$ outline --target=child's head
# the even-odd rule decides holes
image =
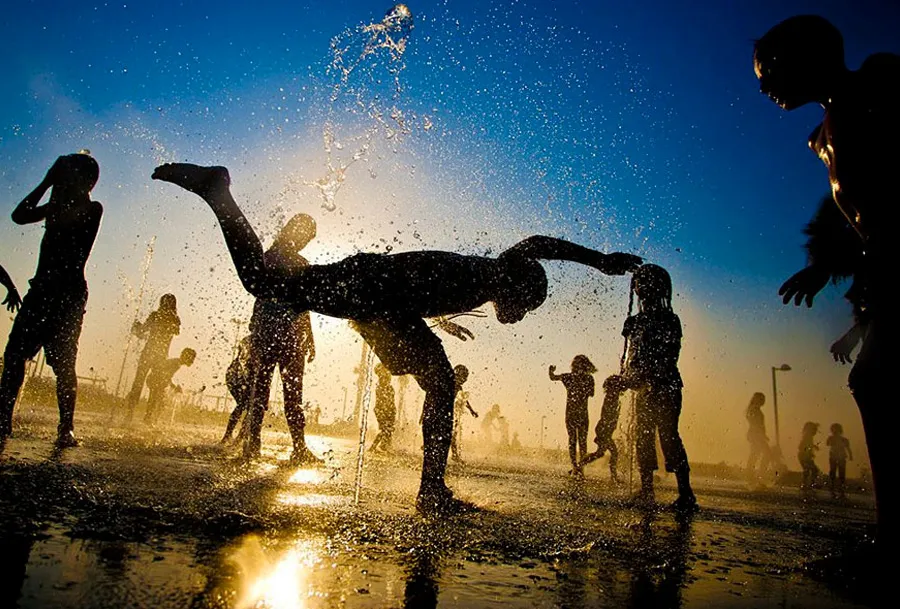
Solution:
[[[835,423],[831,425],[830,429],[832,434],[836,436],[841,436],[843,433],[843,429],[842,425],[838,423]]]
[[[196,351],[190,348],[186,348],[181,351],[180,357],[181,363],[186,366],[190,366],[194,363],[196,356]]]
[[[70,195],[88,195],[97,182],[99,177],[99,166],[96,160],[85,151],[58,157],[49,172],[54,192],[60,190]]]
[[[843,41],[842,36],[835,26],[822,17],[814,15],[801,15],[786,19],[769,30],[754,46],[754,70],[760,82],[760,91],[785,110],[791,110],[811,102],[824,101],[828,96],[829,84],[835,75],[845,69]]]
[[[573,358],[571,365],[571,372],[579,374],[594,374],[597,370],[593,363],[589,359],[589,358],[581,353]]]
[[[760,392],[755,392],[751,398],[749,406],[752,408],[760,408],[764,405],[765,401],[765,395]]]
[[[493,299],[496,315],[499,322],[504,324],[515,323],[522,320],[527,313],[536,309],[546,300],[548,285],[546,273],[540,263],[536,260],[516,255],[501,255],[498,259],[500,266],[500,281]]]
[[[631,288],[639,300],[641,310],[662,308],[671,310],[672,290],[672,282],[669,273],[662,267],[652,264],[645,264],[638,268],[632,275]]]
[[[819,428],[819,424],[815,422],[805,422],[802,433],[806,437],[812,436],[817,433]]]
[[[298,251],[303,249],[316,235],[316,222],[309,214],[299,213],[292,217],[287,223],[279,232],[275,241],[278,248],[287,251]]]
[[[456,384],[457,386],[461,386],[467,381],[469,374],[468,368],[461,364],[454,367],[454,373]]]
[[[177,307],[177,303],[175,295],[171,294],[165,294],[160,298],[159,305],[160,310],[176,311]]]
[[[603,388],[605,393],[614,394],[622,393],[625,390],[623,378],[619,375],[611,375],[603,382]]]

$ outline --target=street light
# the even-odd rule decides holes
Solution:
[[[543,443],[544,431],[546,415],[545,415],[541,417],[540,439],[539,443],[540,449],[543,449]]]
[[[781,453],[780,444],[780,437],[778,413],[778,395],[776,381],[776,371],[790,371],[791,367],[787,364],[783,364],[779,367],[772,366],[773,402],[775,428],[776,442],[776,448],[780,456]]]

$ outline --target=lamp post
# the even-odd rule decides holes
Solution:
[[[546,415],[545,415],[541,417],[540,439],[539,443],[540,449],[543,449],[543,443],[544,431]]]
[[[780,443],[780,437],[778,411],[778,396],[776,380],[776,371],[790,371],[791,367],[787,364],[783,364],[779,367],[772,366],[773,403],[776,443],[776,449],[780,455],[781,454]]]

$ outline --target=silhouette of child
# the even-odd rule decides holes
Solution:
[[[391,450],[392,439],[396,421],[397,411],[395,401],[395,393],[391,382],[392,378],[390,372],[383,364],[379,363],[374,368],[377,380],[374,412],[379,426],[379,431],[372,445],[371,450],[381,450],[386,453]]]
[[[242,338],[238,345],[236,355],[230,364],[226,372],[226,386],[235,400],[236,404],[229,418],[223,438],[220,442],[225,444],[231,441],[231,436],[236,426],[251,408],[252,400],[252,370],[251,359],[252,355],[251,344],[251,335]],[[237,438],[238,442],[246,434],[249,426],[244,424]]]
[[[802,468],[801,487],[802,490],[812,490],[818,478],[819,470],[815,461],[815,453],[819,450],[819,446],[815,441],[815,437],[818,432],[819,424],[814,422],[807,422],[804,425],[798,450],[798,460]]]
[[[272,379],[275,368],[279,367],[284,397],[284,412],[293,444],[290,461],[297,464],[317,464],[323,461],[308,449],[305,440],[306,419],[302,406],[303,379],[306,363],[315,359],[315,346],[309,311],[295,307],[292,303],[278,298],[257,298],[250,321],[251,347],[253,357],[251,407],[248,413],[248,431],[244,446],[244,457],[258,457],[261,441],[262,424],[269,400]],[[308,261],[300,253],[316,235],[315,219],[306,214],[296,214],[280,230],[272,245],[264,254],[266,266],[286,275],[309,266]]]
[[[610,454],[609,466],[612,481],[618,483],[619,479],[617,473],[618,447],[613,439],[613,435],[618,425],[620,410],[620,398],[625,389],[621,375],[612,375],[605,380],[603,385],[604,395],[600,417],[595,428],[595,437],[594,441],[597,446],[596,450],[583,458],[580,464],[582,468],[586,465],[603,457],[608,450]]]
[[[193,349],[184,348],[178,358],[172,358],[164,360],[151,369],[147,378],[147,384],[150,390],[147,408],[143,424],[154,426],[162,410],[168,390],[171,386],[177,392],[181,393],[181,387],[172,383],[173,377],[182,366],[191,366],[195,360],[197,354]]]
[[[639,312],[626,318],[622,333],[627,341],[627,356],[622,377],[623,386],[636,391],[636,448],[641,479],[641,490],[637,498],[639,502],[647,504],[654,502],[653,474],[658,467],[655,438],[658,433],[667,471],[675,473],[678,487],[678,497],[673,506],[675,510],[689,513],[697,509],[696,499],[690,484],[690,469],[686,452],[677,427],[682,407],[682,381],[678,366],[682,335],[680,319],[672,308],[672,284],[670,274],[660,266],[649,264],[639,268],[632,277],[632,294],[637,297]]]
[[[169,350],[173,336],[180,334],[180,319],[177,313],[177,304],[176,297],[172,294],[164,294],[160,299],[158,309],[150,313],[143,324],[136,320],[132,327],[132,333],[139,338],[146,338],[146,342],[139,359],[132,387],[126,399],[127,407],[126,421],[131,422],[133,415],[133,411],[140,398],[146,378],[150,370],[168,358]]]
[[[846,68],[842,35],[829,21],[816,15],[800,15],[785,20],[771,29],[755,43],[753,59],[760,90],[786,111],[811,103],[819,103],[824,109],[823,121],[808,138],[809,146],[826,165],[834,202],[858,236],[864,253],[851,268],[865,303],[865,317],[831,348],[836,360],[845,361],[858,342],[863,341],[848,383],[859,408],[865,432],[875,491],[878,528],[876,543],[881,539],[893,551],[900,511],[897,506],[897,469],[894,464],[893,409],[885,407],[885,396],[893,395],[896,375],[893,354],[900,331],[895,298],[898,207],[895,203],[897,161],[895,149],[900,138],[900,115],[897,111],[896,83],[900,77],[900,56],[879,52],[868,57],[857,72]],[[829,281],[828,267],[811,259],[809,265],[786,281],[779,291],[785,302],[812,304],[815,296]]]
[[[580,462],[587,454],[587,437],[589,424],[588,399],[594,395],[595,391],[593,375],[597,369],[586,355],[580,354],[574,357],[571,363],[570,372],[557,375],[555,365],[549,366],[549,378],[553,381],[561,381],[566,390],[567,396],[565,412],[565,422],[568,435],[568,448],[572,469],[570,473],[577,476],[583,475],[582,467]]]
[[[215,214],[244,288],[259,298],[280,298],[299,309],[354,321],[354,326],[393,375],[413,374],[426,394],[423,412],[424,457],[417,506],[422,511],[452,511],[469,509],[456,499],[443,481],[453,435],[454,373],[440,340],[429,328],[424,319],[461,314],[492,301],[498,321],[505,324],[518,322],[547,299],[547,278],[539,259],[570,260],[613,275],[633,271],[641,262],[640,257],[621,253],[606,254],[562,240],[541,236],[529,237],[493,258],[438,251],[416,251],[388,254],[360,253],[331,264],[310,266],[285,273],[267,264],[260,241],[231,195],[227,169],[179,163],[162,165],[154,170],[153,178],[173,183],[203,198]]]
[[[760,392],[755,392],[752,397],[746,411],[746,417],[749,427],[747,433],[747,439],[750,444],[750,451],[746,468],[748,475],[752,478],[763,475],[768,471],[771,458],[771,451],[765,427],[765,421],[762,407],[765,402],[765,395]],[[755,467],[759,460],[759,469],[758,474]]]
[[[5,269],[0,264],[0,284],[8,290],[6,296],[0,305],[5,305],[10,313],[18,310],[22,301],[14,283]]]
[[[467,367],[461,364],[454,367],[455,390],[453,426],[451,446],[451,451],[453,460],[461,464],[463,463],[459,448],[462,425],[462,417],[466,409],[474,418],[478,418],[478,414],[471,406],[469,402],[469,392],[462,389],[469,377],[469,372]]]
[[[26,360],[33,358],[43,347],[47,363],[54,370],[60,419],[57,431],[56,445],[61,448],[78,445],[74,433],[74,416],[77,387],[76,364],[78,345],[88,293],[84,272],[85,265],[98,233],[103,210],[102,205],[89,197],[99,177],[99,165],[88,153],[78,153],[59,157],[38,186],[18,204],[12,214],[12,220],[18,224],[44,223],[45,230],[41,243],[37,268],[10,332],[4,355],[4,366],[0,388],[0,444],[12,432],[12,416],[19,390],[24,380]],[[48,190],[52,191],[48,203],[38,205]]]
[[[830,426],[831,434],[827,439],[826,443],[829,448],[829,469],[830,487],[832,498],[844,498],[845,494],[846,468],[847,459],[853,460],[849,440],[843,436],[843,429],[841,424],[835,423]]]

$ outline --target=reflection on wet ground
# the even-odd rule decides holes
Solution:
[[[602,471],[580,484],[566,478],[564,464],[486,461],[451,471],[450,486],[482,509],[473,515],[424,520],[411,509],[419,473],[416,455],[374,456],[367,461],[361,503],[352,504],[355,446],[347,440],[311,437],[311,448],[329,457],[325,467],[297,469],[282,464],[289,450],[286,437],[271,433],[263,459],[248,466],[214,445],[220,429],[201,427],[145,432],[82,422],[83,446],[55,455],[49,447],[54,421],[44,412],[25,415],[0,460],[0,542],[7,566],[0,574],[1,607],[486,607],[703,606],[732,607],[848,607],[865,605],[865,598],[808,576],[804,564],[864,535],[873,517],[871,499],[859,496],[841,504],[821,499],[803,503],[790,488],[749,493],[740,483],[699,479],[696,484],[703,510],[690,521],[679,520],[668,510],[645,515],[627,505],[627,488],[609,486]],[[664,479],[660,501],[675,498]]]

